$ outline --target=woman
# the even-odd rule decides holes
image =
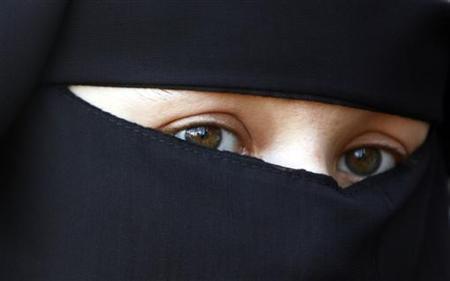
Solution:
[[[448,173],[445,152],[447,141],[445,92],[448,63],[448,44],[445,39],[449,3],[445,1],[347,1],[343,4],[330,1],[83,1],[69,3],[6,3],[7,12],[25,16],[18,22],[17,31],[30,30],[24,38],[7,32],[1,52],[8,79],[1,80],[8,97],[2,105],[4,136],[5,185],[2,200],[2,279],[9,280],[448,280],[448,232],[446,184]],[[58,33],[53,27],[60,19],[62,23]],[[4,11],[6,21],[17,20]]]
[[[429,129],[428,123],[391,115],[317,102],[224,93],[217,93],[194,91],[144,89],[137,88],[73,86],[69,88],[78,96],[99,108],[114,115],[145,127],[154,128],[187,141],[214,149],[223,150],[256,157],[268,162],[295,169],[302,169],[332,176],[342,188],[365,178],[391,169],[399,162],[408,158],[424,141]]]

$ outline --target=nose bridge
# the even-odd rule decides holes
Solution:
[[[256,145],[257,149],[256,156],[267,162],[295,169],[304,169],[313,172],[329,175],[327,154],[329,144],[327,142],[328,137],[326,121],[330,117],[325,118],[320,114],[323,110],[316,106],[303,102],[291,103],[284,103],[277,107],[272,106],[268,114],[273,114],[257,132],[263,141],[257,141]],[[274,115],[276,110],[277,116]]]
[[[313,136],[309,136],[304,138],[300,137],[295,140],[289,139],[274,142],[267,146],[261,151],[260,150],[258,156],[265,161],[271,163],[295,169],[304,169],[312,172],[330,175],[328,168],[328,160],[325,154],[325,148],[320,146],[323,144]]]

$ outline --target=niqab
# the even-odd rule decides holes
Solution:
[[[77,280],[107,281],[180,280],[428,280],[447,281],[449,245],[446,184],[448,173],[449,149],[448,44],[449,2],[441,0],[297,1],[178,0],[68,1],[27,1],[3,0],[0,4],[0,85],[2,89],[0,111],[2,178],[0,249],[0,280]],[[278,166],[255,158],[197,146],[106,113],[76,97],[66,87],[71,84],[104,85],[208,90],[312,100],[395,114],[430,122],[431,130],[425,142],[403,163],[388,171],[341,189],[330,176]]]

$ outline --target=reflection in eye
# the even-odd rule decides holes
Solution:
[[[240,152],[240,144],[237,136],[233,133],[228,130],[216,126],[208,125],[200,125],[202,126],[191,127],[181,130],[175,133],[174,136],[192,143],[215,149],[228,151],[235,152]]]
[[[365,177],[381,173],[388,170],[392,168],[396,165],[396,160],[393,153],[387,151],[383,149],[375,147],[360,147],[349,151],[342,155],[338,161],[337,168],[339,170],[360,178],[365,178]]]
[[[395,148],[390,148],[386,146],[360,144],[357,148],[351,149],[340,155],[335,168],[339,173],[335,175],[336,179],[341,187],[346,187],[367,177],[384,172],[396,166],[400,159],[404,158],[403,153],[396,152]],[[228,151],[243,154],[251,150],[247,147],[241,142],[242,136],[237,134],[234,130],[229,129],[220,124],[212,123],[198,123],[181,126],[176,129],[169,130],[168,132],[178,138],[192,143],[214,149]]]

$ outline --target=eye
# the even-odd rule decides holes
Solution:
[[[341,156],[338,161],[337,168],[338,170],[346,173],[353,177],[356,177],[361,179],[370,176],[381,173],[390,169],[396,166],[396,157],[393,152],[389,152],[388,150],[376,147],[359,147],[348,151]]]
[[[210,125],[198,125],[200,126],[189,127],[175,132],[174,136],[183,140],[196,144],[210,148],[227,151],[236,152],[240,152],[241,148],[242,147],[238,138],[234,133],[226,129],[222,128],[218,126]]]

